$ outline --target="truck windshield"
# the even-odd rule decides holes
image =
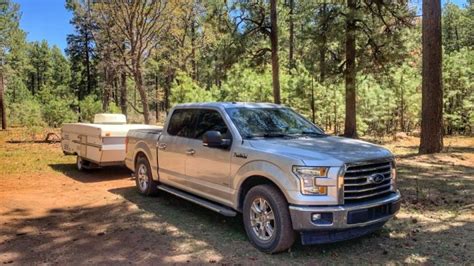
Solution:
[[[302,117],[289,108],[255,108],[237,107],[235,108],[228,108],[226,111],[237,128],[242,137],[244,138],[267,137],[265,138],[280,137],[309,136],[321,136],[325,135],[324,132],[313,124]]]

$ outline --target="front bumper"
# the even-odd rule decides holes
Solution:
[[[396,191],[385,197],[362,203],[333,206],[301,206],[291,205],[289,206],[294,231],[319,231],[338,230],[354,228],[369,227],[373,225],[383,224],[392,217],[400,209],[400,193]],[[320,214],[320,220],[313,220],[313,214]]]

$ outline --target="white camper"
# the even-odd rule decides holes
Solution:
[[[161,129],[161,127],[141,124],[127,124],[125,115],[119,114],[97,114],[94,118],[94,123],[72,123],[64,124],[61,130],[62,139],[61,143],[64,154],[77,156],[77,169],[82,170],[86,168],[115,165],[123,165],[126,153],[126,135],[130,129]]]

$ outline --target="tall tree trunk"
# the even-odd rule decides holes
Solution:
[[[135,84],[136,92],[138,91],[142,105],[143,115],[145,124],[150,124],[150,116],[148,102],[148,98],[143,82],[142,70],[140,64],[141,63],[135,63],[134,66],[133,72]]]
[[[145,124],[150,124],[150,116],[148,102],[148,98],[147,94],[143,85],[143,80],[141,66],[137,65],[139,66],[135,66],[134,72],[134,76],[136,89],[139,93],[142,105],[143,111],[143,115]]]
[[[310,105],[311,109],[312,117],[312,122],[315,123],[315,105],[314,88],[314,78],[312,78],[311,83],[311,107]]]
[[[89,37],[87,32],[86,31],[84,43],[85,45],[85,53],[86,71],[86,82],[87,90],[86,94],[90,94],[92,90],[91,77],[90,60],[89,41],[90,43]],[[85,94],[81,95],[84,96],[84,95]]]
[[[3,72],[4,71],[0,70],[0,114],[2,122],[1,125],[2,130],[6,130],[7,129],[7,125],[6,110],[4,99],[4,89],[5,91],[4,84],[4,79]]]
[[[356,123],[356,64],[356,23],[354,18],[357,4],[357,0],[347,0],[347,4],[349,9],[349,13],[346,19],[346,48],[345,53],[346,57],[345,80],[345,97],[346,101],[345,110],[345,121],[344,136],[352,138],[357,138]]]
[[[196,28],[195,30],[196,25],[194,15],[193,13],[193,17],[191,20],[191,56],[192,74],[192,78],[195,80],[199,79],[198,78],[197,68],[196,57],[196,49],[195,44],[196,36]]]
[[[402,132],[406,132],[405,121],[405,103],[404,94],[403,77],[403,72],[400,79],[400,129]]]
[[[164,93],[164,105],[166,113],[167,115],[170,107],[170,103],[169,98],[170,97],[171,85],[173,78],[173,71],[169,69],[168,68],[168,73],[166,79],[166,83]]]
[[[289,14],[289,71],[291,74],[291,69],[294,68],[294,21],[294,0],[289,0],[289,9],[290,7]]]
[[[337,101],[335,100],[337,96],[336,93],[336,88],[334,88],[333,91],[334,107],[333,105],[334,120],[333,118],[334,128],[334,134],[336,135],[338,134],[337,119],[337,110],[338,104],[337,106]]]
[[[107,112],[109,106],[111,90],[111,80],[109,71],[107,67],[104,67],[104,80],[105,82],[103,90],[102,107],[103,111],[106,112]]]
[[[422,154],[428,154],[440,152],[443,147],[443,123],[442,119],[443,103],[442,72],[442,57],[441,34],[441,5],[440,0],[423,0],[422,9],[423,9],[422,26],[422,106],[421,137],[419,151]]]
[[[321,83],[325,81],[326,71],[326,62],[327,42],[327,38],[325,33],[323,31],[323,33],[319,35],[320,41],[321,41],[319,49],[319,53],[320,53],[319,57],[320,77],[320,81]],[[326,20],[327,7],[325,3],[321,8],[321,16],[325,18]]]
[[[155,74],[155,118],[157,124],[159,120],[159,90],[158,75]]]
[[[272,66],[272,75],[273,89],[274,103],[279,104],[281,103],[280,89],[279,70],[278,46],[278,37],[277,14],[277,0],[270,0],[271,18],[271,29],[270,36],[271,46],[272,52],[271,50]]]
[[[121,74],[120,87],[120,103],[122,114],[126,115],[126,116],[128,115],[127,104],[127,83],[126,85],[127,77],[127,76],[125,72],[124,70]]]
[[[113,95],[114,101],[117,107],[118,106],[120,105],[118,96],[119,94],[119,88],[117,78],[117,71],[116,74],[114,76],[113,87],[114,93]]]

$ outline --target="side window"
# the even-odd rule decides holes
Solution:
[[[208,131],[219,131],[225,139],[231,138],[231,135],[224,121],[218,111],[212,110],[201,110],[199,118],[197,123],[194,137],[200,139],[201,139],[204,133]]]
[[[170,119],[169,125],[167,130],[168,134],[176,136],[185,137],[193,137],[194,127],[194,123],[196,116],[199,113],[195,110],[189,109],[179,109],[174,111]]]

